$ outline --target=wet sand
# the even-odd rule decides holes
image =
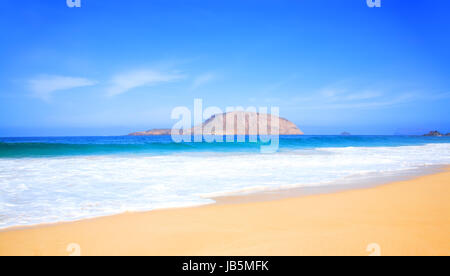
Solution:
[[[83,255],[370,255],[367,249],[369,245],[382,255],[450,255],[450,169],[443,172],[369,188],[272,200],[241,200],[235,204],[220,204],[191,208],[162,210],[140,213],[127,213],[114,216],[0,232],[0,255],[67,255],[74,252]],[[70,244],[79,245],[80,252],[66,250]],[[227,203],[233,202],[231,197]]]

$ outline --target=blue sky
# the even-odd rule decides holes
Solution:
[[[195,98],[202,98],[205,106],[279,106],[281,115],[297,124],[307,134],[336,134],[346,131],[356,134],[414,134],[436,129],[450,133],[450,16],[450,0],[421,1],[381,0],[382,8],[368,8],[365,0],[271,0],[128,0],[81,0],[82,8],[68,8],[65,0],[3,0],[0,15],[0,136],[122,135],[130,132],[172,126],[171,111],[176,106],[192,106]]]

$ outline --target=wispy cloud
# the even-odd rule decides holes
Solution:
[[[43,75],[30,79],[28,82],[28,87],[33,94],[35,96],[43,100],[49,100],[54,92],[62,91],[77,88],[95,85],[96,82],[85,78],[71,77],[66,76],[50,75]]]
[[[425,101],[433,101],[450,98],[450,92],[442,92],[438,93],[430,91],[425,91],[420,89],[415,86],[393,83],[363,83],[356,81],[348,80],[344,80],[310,91],[304,88],[299,90],[294,97],[283,97],[279,88],[282,86],[289,85],[288,80],[285,81],[281,81],[273,86],[280,95],[264,95],[264,97],[257,97],[249,98],[249,101],[254,104],[263,102],[267,104],[274,104],[282,106],[308,110],[350,109],[376,109],[420,102]]]
[[[215,74],[211,73],[206,73],[196,77],[193,81],[191,89],[196,89],[202,86],[215,80],[217,77]]]
[[[181,74],[177,73],[169,73],[161,72],[153,70],[137,70],[119,74],[113,77],[111,81],[111,86],[107,89],[108,95],[113,96],[122,94],[139,87],[149,86],[176,81],[183,79],[185,76]]]
[[[376,98],[382,97],[384,94],[379,91],[379,89],[368,88],[354,87],[329,86],[319,91],[319,95],[321,96],[323,100],[328,101],[359,101],[372,100]]]
[[[413,101],[416,97],[415,95],[407,93],[397,95],[394,97],[386,97],[378,99],[365,100],[361,101],[359,100],[355,101],[351,101],[347,100],[331,102],[323,101],[318,101],[313,105],[308,105],[302,108],[305,109],[365,109],[387,107],[402,104]]]
[[[363,92],[353,93],[349,94],[344,97],[348,100],[369,100],[381,97],[384,95],[380,92],[376,91],[361,91]]]
[[[429,95],[425,95],[424,98],[427,98],[433,100],[438,100],[449,99],[450,97],[450,92],[443,92],[445,93],[440,93]]]
[[[322,88],[313,93],[303,93],[295,97],[285,104],[300,106],[304,109],[360,109],[379,108],[399,105],[413,102],[421,99],[422,97],[421,93],[412,92],[407,88],[395,88],[385,85],[370,85],[366,86],[348,82],[342,82]],[[445,97],[445,92],[439,96]]]

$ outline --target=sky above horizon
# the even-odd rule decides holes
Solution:
[[[68,8],[65,0],[32,1],[3,0],[0,13],[0,136],[76,136],[119,135],[156,128],[170,128],[177,121],[171,119],[171,110],[179,105],[192,108],[194,99],[202,99],[204,107],[217,106],[224,110],[228,106],[278,106],[281,116],[292,121],[307,134],[338,134],[345,131],[355,134],[419,134],[434,130],[450,133],[450,16],[450,0],[421,1],[381,0],[382,8],[369,8],[364,0],[339,1],[335,0],[158,0],[139,1],[81,0],[81,8]]]

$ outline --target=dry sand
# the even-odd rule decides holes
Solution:
[[[164,210],[141,213],[131,213],[82,221],[0,232],[0,255],[68,255],[67,246],[72,243],[79,244],[82,255],[370,255],[366,248],[370,244],[378,244],[381,255],[450,255],[450,172],[447,168],[445,172],[380,186],[373,188],[265,202],[258,202],[239,204],[215,205],[192,208]]]

